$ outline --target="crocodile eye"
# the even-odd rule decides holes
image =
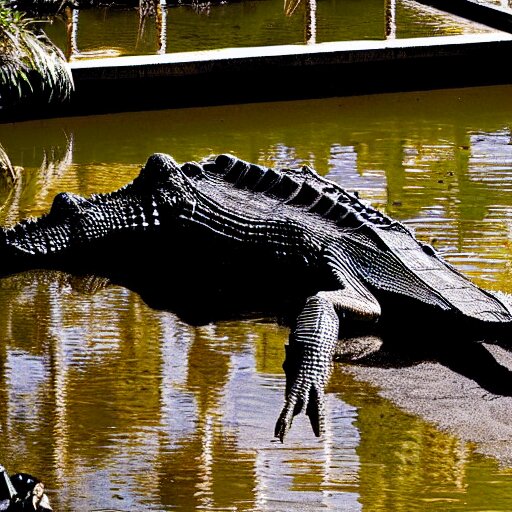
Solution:
[[[141,171],[139,177],[143,179],[143,181],[147,181],[155,183],[162,183],[168,181],[171,175],[179,171],[179,167],[172,157],[166,154],[160,153],[155,153],[149,157],[144,167]]]

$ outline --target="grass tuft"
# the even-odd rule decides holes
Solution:
[[[43,93],[49,101],[62,101],[69,97],[73,89],[73,81],[69,67],[61,50],[50,41],[42,30],[37,29],[36,21],[28,17],[24,14],[8,7],[5,0],[0,0],[0,108],[10,106],[14,103],[33,93]]]

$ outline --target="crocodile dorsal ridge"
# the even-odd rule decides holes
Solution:
[[[357,193],[350,193],[339,185],[321,176],[308,165],[304,165],[299,168],[286,168],[276,169],[249,163],[229,154],[221,154],[206,161],[204,167],[205,171],[219,175],[224,181],[238,188],[246,189],[256,193],[261,193],[280,201],[286,205],[302,208],[311,213],[316,214],[341,226],[348,225],[355,227],[366,224],[382,228],[388,228],[406,232],[410,232],[406,227],[359,199]]]

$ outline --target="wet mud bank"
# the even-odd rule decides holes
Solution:
[[[510,441],[512,434],[512,357],[509,350],[495,345],[477,344],[472,347],[468,346],[457,357],[454,353],[450,358],[434,358],[390,364],[388,357],[385,364],[377,358],[372,363],[350,366],[348,370],[355,378],[371,384],[377,387],[381,396],[393,402],[403,410],[434,424],[438,428],[474,445],[474,450],[478,453],[495,458],[503,466],[512,467],[512,448]]]

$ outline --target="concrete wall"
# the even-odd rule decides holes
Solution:
[[[502,32],[475,35],[325,43],[313,45],[297,45],[228,49],[135,57],[123,57],[72,62],[71,66],[75,84],[75,91],[70,101],[61,106],[42,107],[30,106],[23,111],[3,114],[5,120],[50,116],[91,114],[132,110],[158,109],[249,102],[300,99],[402,91],[512,83],[512,68],[509,64],[512,53],[512,35]]]

